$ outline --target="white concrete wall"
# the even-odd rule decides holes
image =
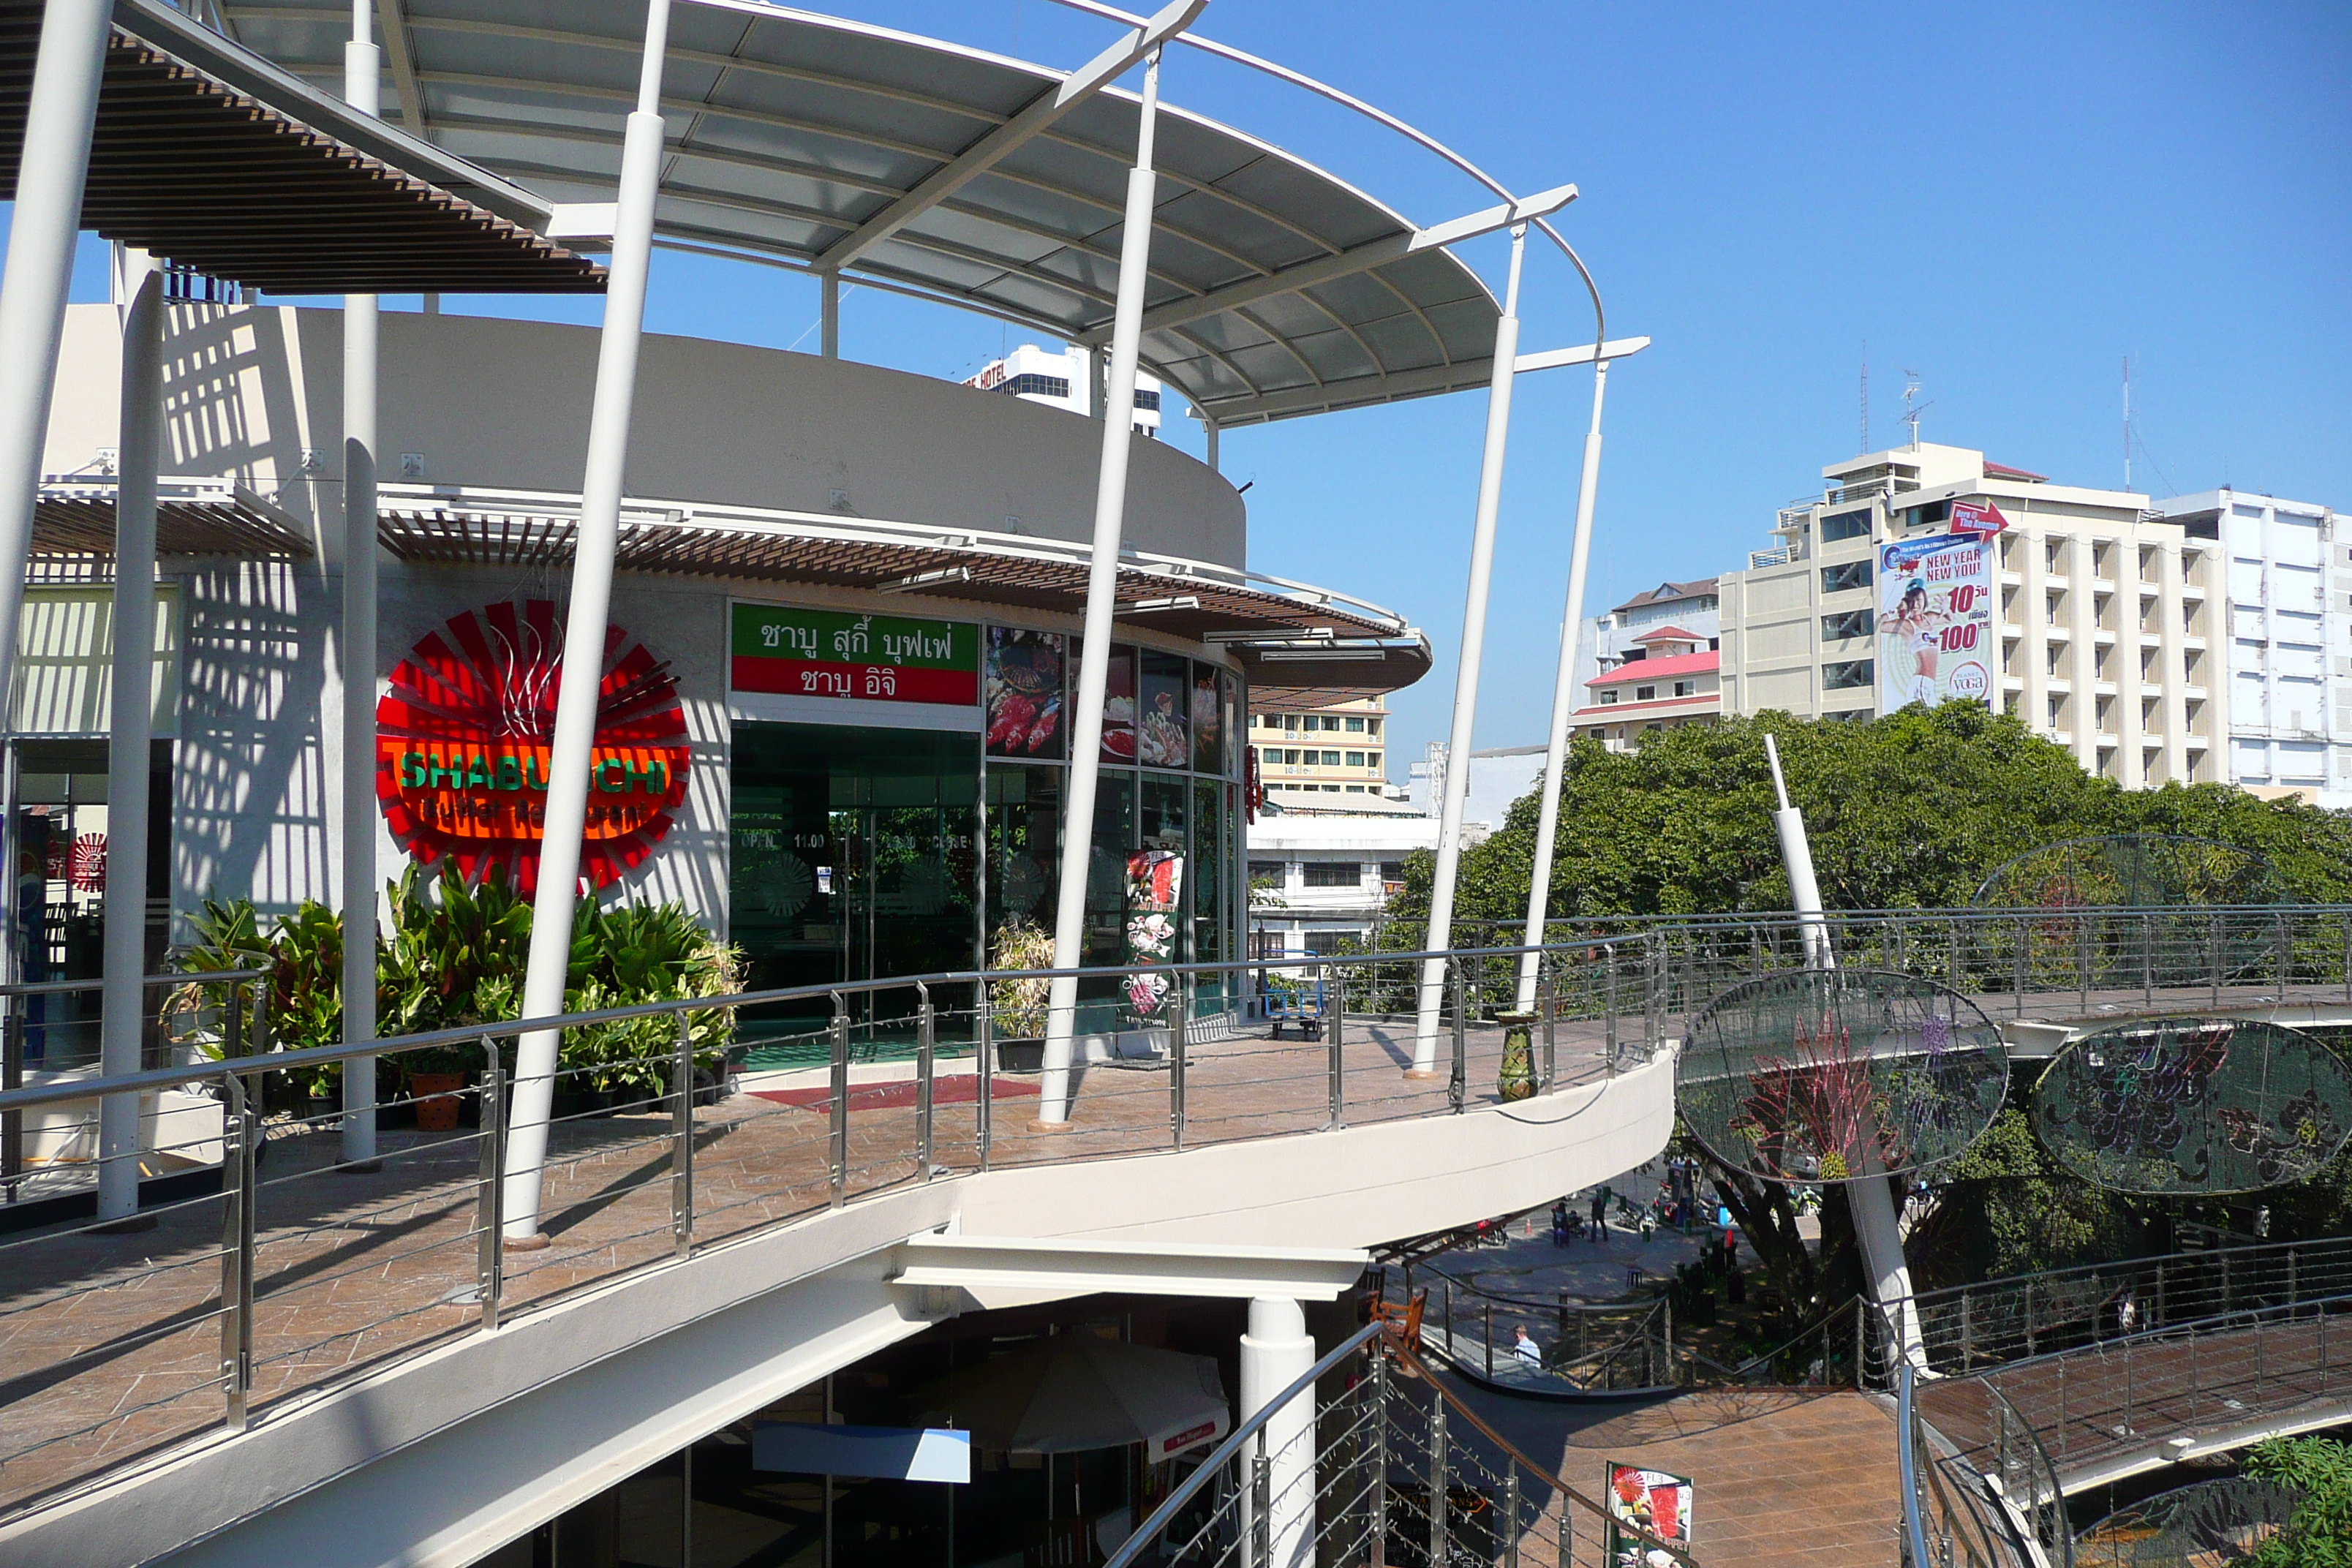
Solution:
[[[631,496],[813,511],[1080,540],[1090,537],[1101,428],[1079,416],[937,379],[812,355],[652,334],[645,339],[626,481]],[[382,319],[381,477],[402,479],[401,453],[418,454],[429,482],[576,492],[581,482],[599,334],[592,328],[387,310]],[[341,312],[317,309],[180,306],[172,310],[165,379],[173,398],[166,472],[237,477],[308,517],[315,506],[340,519]],[[1138,442],[1132,448],[1126,540],[1136,547],[1236,566],[1245,563],[1245,510],[1237,490],[1205,465],[1162,442]],[[117,447],[120,328],[111,305],[70,308],[44,466],[51,473],[86,468],[102,447]],[[315,477],[303,478],[304,449],[320,454]]]

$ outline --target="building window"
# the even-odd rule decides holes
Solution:
[[[1307,861],[1303,864],[1304,884],[1307,888],[1338,889],[1359,887],[1361,881],[1360,868],[1356,863]]]
[[[2063,695],[2053,694],[2047,697],[2047,720],[2049,727],[2054,730],[2062,727],[2065,699]]]
[[[1872,636],[1874,626],[1873,613],[1867,609],[1857,609],[1822,616],[1821,619],[1822,638],[1826,641],[1840,640]]]
[[[1301,753],[1298,750],[1285,750],[1283,759],[1285,765],[1297,765],[1300,764]]]
[[[1287,873],[1286,862],[1274,861],[1252,860],[1248,862],[1248,876],[1252,881],[1269,880],[1278,885],[1286,880]]]
[[[1870,659],[1831,661],[1822,666],[1823,688],[1827,690],[1838,690],[1869,687],[1874,679],[1874,662]]]
[[[1404,876],[1404,867],[1402,861],[1385,861],[1379,863],[1380,879],[1385,883],[1402,882]]]
[[[2016,691],[2007,691],[2003,694],[2002,711],[2006,716],[2016,717],[2019,711],[2020,693]]]
[[[1366,753],[1366,765],[1370,768],[1377,769],[1381,767],[1382,753],[1376,751]]]
[[[1696,683],[1692,681],[1677,681],[1674,683],[1673,695],[1679,698],[1694,695]]]
[[[1337,751],[1325,751],[1320,753],[1323,765],[1335,767],[1340,765],[1341,753]]]
[[[2046,595],[2046,612],[2048,624],[2055,626],[2061,623],[2064,611],[2064,594],[2061,592],[2053,592]]]
[[[1378,717],[1370,717],[1366,720],[1368,736],[1378,737],[1381,731],[1381,719]]]
[[[1656,689],[1654,685],[1637,687],[1635,692],[1635,702],[1648,702],[1655,700]]]
[[[1873,583],[1872,563],[1866,559],[1824,566],[1820,569],[1822,593],[1826,594],[1868,588]]]
[[[1068,378],[1029,373],[1012,376],[1002,383],[998,390],[1006,395],[1033,395],[1067,400],[1071,394],[1071,384]],[[1139,405],[1143,395],[1138,394]]]
[[[1835,690],[1866,687],[1872,684],[1874,678],[1874,661],[1870,659],[1829,662],[1822,667],[1823,689]]]
[[[1365,720],[1359,716],[1350,716],[1346,719],[1345,728],[1348,732],[1361,733],[1365,731]]]
[[[1822,521],[1820,527],[1820,538],[1824,544],[1844,540],[1868,536],[1871,531],[1871,512],[1864,509],[1826,515]]]
[[[1133,395],[1133,408],[1140,410],[1158,411],[1161,405],[1161,394],[1155,390],[1137,389]]]
[[[1347,752],[1345,755],[1345,765],[1351,767],[1360,767],[1364,765],[1364,753],[1360,752]]]
[[[1337,732],[1340,730],[1340,724],[1338,716],[1326,715],[1321,718],[1321,727],[1325,731]]]
[[[1613,705],[1620,700],[1618,691],[1612,689],[1602,690],[1600,696],[1600,702],[1603,705]]]

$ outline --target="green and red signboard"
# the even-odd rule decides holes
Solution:
[[[980,693],[980,627],[971,624],[740,603],[732,610],[730,685],[737,691],[827,699],[975,706]]]

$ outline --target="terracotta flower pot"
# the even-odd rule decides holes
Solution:
[[[462,1072],[418,1073],[410,1076],[418,1130],[427,1131],[453,1131],[458,1124],[461,1103],[458,1092],[464,1089],[467,1076]]]

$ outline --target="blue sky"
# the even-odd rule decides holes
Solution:
[[[1573,180],[1583,192],[1561,225],[1600,277],[1614,335],[1647,333],[1656,344],[1612,375],[1590,612],[1664,579],[1714,575],[1765,543],[1774,507],[1818,487],[1818,468],[1858,449],[1858,374],[1868,342],[1874,446],[1895,444],[1906,369],[1921,381],[1922,433],[2073,483],[2121,482],[2120,359],[2130,353],[2142,442],[2134,480],[2161,495],[2230,484],[2352,507],[2352,7],[2299,3],[1759,6],[1213,0],[1200,30],[1336,83],[1419,125],[1523,192]],[[1465,395],[1231,433],[1223,467],[1250,490],[1252,565],[1382,601],[1427,629],[1440,652],[1431,678],[1397,697],[1393,775],[1444,727],[1452,693],[1484,395]],[[1528,378],[1517,391],[1477,744],[1539,742],[1547,710],[1590,375],[1570,370]],[[1181,50],[1162,77],[1170,100],[1222,118],[1325,164],[1423,224],[1486,205],[1479,190],[1435,159],[1339,110]],[[814,286],[768,270],[665,256],[647,308],[651,329],[814,349]],[[1070,68],[1110,37],[1108,25],[1033,0],[971,5],[875,0],[828,7]],[[1019,337],[992,323],[870,292],[845,303],[844,353],[879,364],[959,377]],[[1591,314],[1563,261],[1538,252],[1529,263],[1525,345],[1589,342]],[[1503,242],[1489,239],[1465,253],[1499,287]],[[102,298],[103,267],[89,256],[81,288]],[[1198,449],[1198,426],[1178,419],[1171,437]]]

